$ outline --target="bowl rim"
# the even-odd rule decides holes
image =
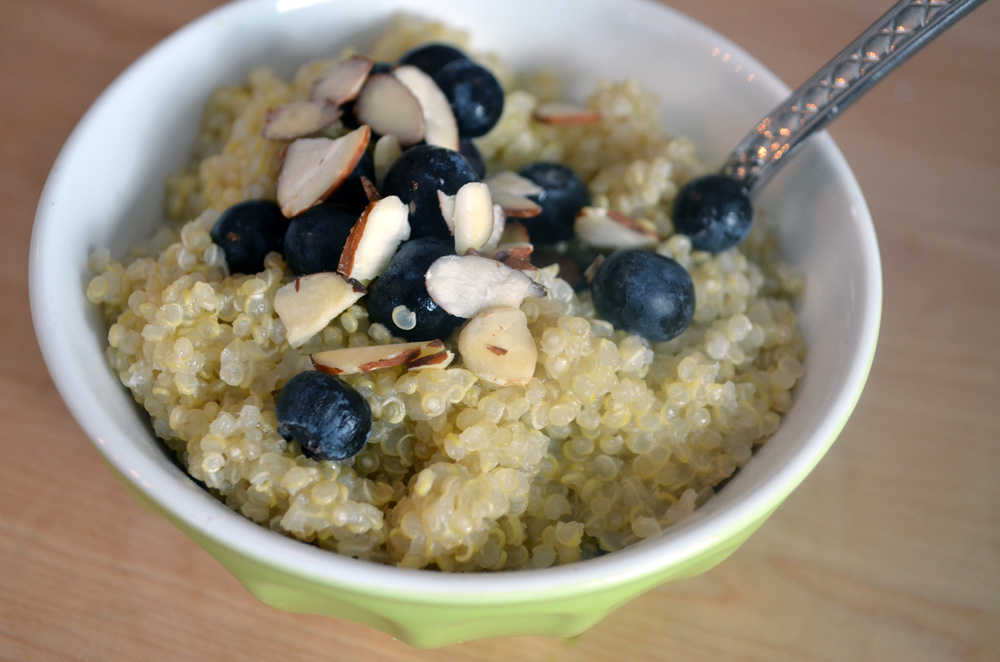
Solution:
[[[762,519],[801,482],[838,436],[859,398],[872,364],[880,320],[882,297],[881,264],[872,220],[859,185],[842,154],[826,132],[813,136],[811,148],[833,168],[854,200],[855,221],[861,231],[862,261],[868,270],[861,320],[861,350],[841,389],[807,443],[797,448],[792,460],[772,475],[752,493],[707,519],[692,517],[669,529],[669,535],[655,542],[639,543],[606,556],[539,570],[519,570],[515,572],[459,574],[388,566],[338,555],[278,534],[245,518],[201,490],[178,489],[178,477],[191,480],[177,468],[175,475],[145,456],[117,428],[118,422],[101,408],[98,396],[76,388],[81,375],[71,375],[61,360],[66,351],[59,329],[48,323],[58,302],[48,295],[54,287],[44,268],[48,253],[46,242],[57,233],[48,211],[55,190],[66,174],[66,165],[91,122],[106,109],[127,79],[139,76],[149,61],[162,57],[191,34],[224,15],[290,3],[286,0],[236,0],[213,10],[174,32],[140,57],[115,79],[83,115],[56,159],[42,193],[32,234],[29,273],[31,311],[38,341],[52,378],[71,413],[107,460],[121,476],[177,520],[221,546],[286,573],[361,592],[444,602],[508,599],[524,600],[527,595],[572,595],[650,575],[701,554],[747,524]],[[780,100],[791,90],[756,59],[731,40],[670,7],[650,0],[619,0],[630,11],[655,13],[706,41],[725,44],[735,56],[756,72],[758,83]],[[323,0],[296,3],[307,6]]]

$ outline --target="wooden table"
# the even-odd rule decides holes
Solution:
[[[0,5],[0,140],[2,323],[0,405],[4,458],[0,465],[0,660],[666,660],[1000,660],[1000,2],[987,3],[896,72],[836,122],[832,134],[852,164],[874,215],[884,260],[885,304],[880,344],[867,389],[840,439],[814,473],[735,555],[707,575],[662,586],[628,605],[575,641],[529,638],[475,642],[440,651],[416,651],[362,625],[276,611],[257,602],[207,554],[171,526],[138,507],[116,483],[62,404],[45,369],[32,333],[27,294],[28,245],[34,209],[53,159],[78,118],[104,87],[130,62],[171,31],[220,3],[215,0],[4,0]],[[743,45],[786,81],[797,84],[883,11],[887,3],[864,0],[669,0],[674,5]]]

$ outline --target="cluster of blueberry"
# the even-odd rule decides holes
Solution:
[[[459,130],[460,150],[420,143],[404,150],[388,169],[378,192],[382,197],[397,196],[409,208],[410,239],[402,244],[382,274],[370,284],[366,299],[371,320],[385,325],[393,335],[412,341],[447,338],[463,320],[446,312],[429,296],[424,276],[438,258],[455,253],[454,240],[442,214],[438,192],[453,195],[465,184],[480,181],[486,175],[483,161],[471,139],[485,134],[497,123],[503,110],[504,93],[495,76],[451,45],[434,44],[413,49],[398,62],[415,66],[433,78],[450,103]],[[264,258],[271,250],[282,253],[291,272],[297,276],[337,270],[349,233],[370,199],[363,183],[376,181],[374,161],[369,149],[340,187],[325,200],[288,220],[274,201],[250,200],[232,206],[221,215],[212,232],[212,239],[224,250],[231,272],[255,273],[263,268]],[[616,326],[658,342],[676,336],[690,324],[695,306],[693,282],[684,268],[674,261],[649,250],[619,250],[605,257],[593,276],[592,292],[597,313]],[[339,378],[311,370],[287,382],[275,405],[281,435],[298,441],[307,455],[324,459],[346,459],[362,449],[371,427],[371,413],[364,399]],[[518,174],[538,185],[542,192],[530,197],[542,210],[536,216],[520,219],[536,248],[573,239],[575,217],[591,202],[587,186],[573,170],[559,163],[539,162],[524,167]],[[747,229],[716,221],[699,228],[687,224],[695,246],[718,251],[741,240]],[[402,327],[393,313],[401,309],[411,312]],[[374,63],[373,72],[391,70],[389,63]],[[346,112],[343,117],[346,123],[353,114]]]

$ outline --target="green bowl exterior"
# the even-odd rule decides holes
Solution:
[[[712,569],[736,551],[788,497],[832,445],[843,428],[860,397],[874,358],[875,343],[864,360],[864,378],[854,394],[852,403],[819,454],[799,474],[751,517],[738,520],[716,537],[712,545],[678,562],[645,574],[611,577],[599,584],[579,584],[557,592],[548,591],[526,594],[465,594],[429,593],[417,594],[364,589],[302,573],[291,572],[259,560],[200,531],[158,504],[108,461],[107,465],[133,498],[150,511],[166,519],[202,547],[263,603],[286,611],[315,614],[356,622],[377,629],[415,648],[434,648],[485,638],[509,636],[545,636],[569,638],[581,634],[615,610],[649,590],[670,581],[696,576]]]
[[[134,499],[152,512],[168,520],[205,550],[239,580],[251,594],[267,605],[287,611],[316,614],[364,624],[416,648],[435,648],[478,639],[508,636],[545,636],[569,638],[581,634],[613,611],[645,592],[668,581],[694,576],[710,570],[734,552],[771,514],[780,501],[756,520],[741,523],[721,536],[713,546],[678,563],[649,574],[604,582],[600,586],[580,585],[561,592],[507,595],[391,594],[368,590],[360,591],[349,585],[321,580],[305,572],[298,574],[265,563],[202,533],[157,504],[112,466],[112,471]]]

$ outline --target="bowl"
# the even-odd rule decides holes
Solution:
[[[577,0],[571,13],[560,0],[508,0],[502,3],[425,0],[417,4],[386,0],[249,0],[223,6],[168,37],[125,71],[100,97],[76,127],[54,165],[39,204],[32,238],[30,280],[32,313],[41,349],[58,390],[113,472],[136,499],[177,526],[229,570],[259,599],[278,608],[326,615],[368,624],[414,646],[431,647],[495,635],[577,635],[629,600],[662,583],[707,571],[731,554],[805,478],[835,440],[859,398],[873,359],[880,317],[881,275],[877,242],[865,200],[848,165],[828,135],[818,135],[769,185],[757,205],[774,223],[787,258],[804,270],[808,286],[797,307],[808,348],[807,370],[781,428],[748,465],[692,516],[652,539],[602,557],[548,569],[463,575],[390,567],[343,557],[273,533],[234,513],[201,489],[161,450],[145,417],[104,359],[107,327],[85,296],[88,252],[104,245],[120,256],[128,245],[150,234],[161,218],[159,191],[166,176],[183,165],[205,100],[217,85],[242,81],[253,66],[267,64],[288,76],[298,64],[351,43],[363,48],[400,8],[471,31],[477,49],[496,52],[515,68],[543,64],[567,81],[569,96],[582,98],[597,77],[638,77],[663,99],[663,123],[672,134],[693,137],[707,163],[720,163],[744,132],[788,92],[788,88],[751,56],[725,38],[665,6],[642,0]]]

